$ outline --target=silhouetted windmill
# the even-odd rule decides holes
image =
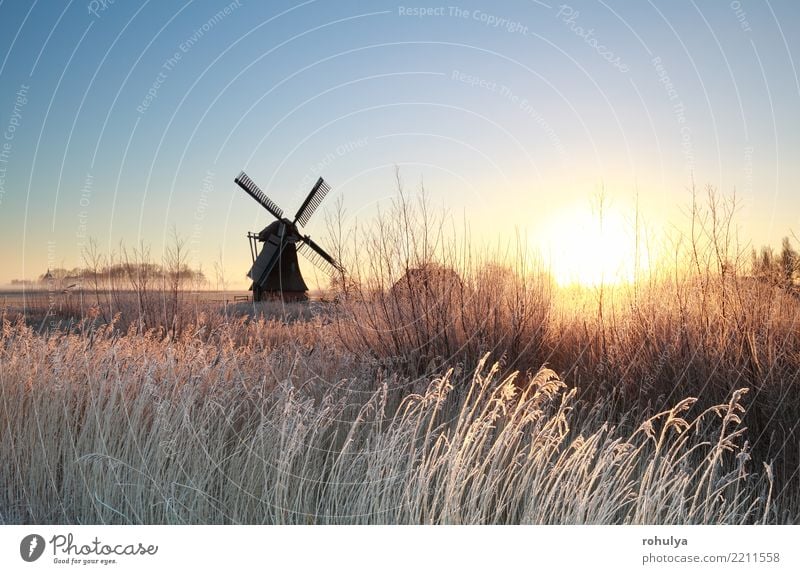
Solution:
[[[339,263],[308,236],[300,234],[297,224],[305,226],[330,189],[329,185],[320,177],[298,210],[293,221],[283,217],[283,211],[242,171],[234,181],[270,213],[277,219],[258,233],[248,232],[253,263],[247,275],[252,281],[253,300],[258,301],[273,297],[281,297],[287,299],[306,300],[308,288],[300,272],[297,255],[298,250],[310,261],[329,273],[344,271]],[[263,244],[259,251],[259,243]]]

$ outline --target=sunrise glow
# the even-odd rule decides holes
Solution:
[[[648,261],[641,237],[637,245],[634,219],[625,216],[620,209],[606,206],[602,211],[590,205],[569,207],[558,214],[546,226],[546,231],[540,239],[541,250],[546,264],[555,281],[561,286],[576,285],[592,287],[633,282],[638,274],[646,270]]]

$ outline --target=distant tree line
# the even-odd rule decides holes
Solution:
[[[179,268],[167,268],[163,265],[147,262],[121,262],[96,268],[76,267],[71,269],[61,268],[54,268],[48,270],[37,278],[37,283],[45,283],[49,281],[56,281],[60,283],[68,283],[72,281],[79,283],[108,281],[118,283],[122,281],[135,279],[139,281],[143,279],[154,281],[177,281],[181,283],[206,283],[206,278],[202,270],[190,268],[187,264],[181,264]],[[12,280],[12,284],[31,283],[24,280]]]
[[[778,253],[771,246],[764,246],[758,251],[754,248],[752,252],[752,269],[754,276],[760,279],[779,286],[792,287],[797,286],[800,281],[800,254],[793,246],[789,237],[783,237],[781,248]]]

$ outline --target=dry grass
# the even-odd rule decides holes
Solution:
[[[800,302],[790,288],[750,278],[726,229],[728,216],[712,194],[708,213],[694,206],[691,238],[675,248],[674,266],[663,266],[631,288],[603,286],[578,292],[557,289],[524,250],[512,249],[512,256],[471,252],[470,245],[444,233],[446,221],[402,198],[375,225],[343,234],[333,222],[331,243],[351,274],[337,283],[338,302],[313,305],[201,305],[176,289],[97,293],[62,315],[55,326],[4,317],[0,352],[0,523],[119,523],[799,523],[800,450],[797,427],[800,416]]]
[[[398,391],[399,379],[364,380],[348,361],[335,355],[301,358],[302,351],[227,345],[209,346],[190,335],[172,343],[148,337],[117,337],[105,329],[90,337],[62,333],[43,338],[24,325],[6,324],[3,331],[2,422],[0,453],[5,461],[0,494],[3,521],[9,523],[587,523],[748,523],[774,520],[767,475],[750,473],[740,422],[743,391],[735,391],[727,403],[689,417],[693,398],[646,419],[634,432],[624,432],[600,420],[596,411],[576,410],[575,390],[568,390],[552,370],[542,369],[523,385],[481,362],[473,376],[456,376],[452,370],[421,385],[420,392]],[[230,333],[216,333],[220,340],[235,341],[253,328],[234,324]]]

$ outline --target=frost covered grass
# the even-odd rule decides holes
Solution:
[[[500,374],[500,367],[481,361],[472,373],[449,370],[432,379],[409,381],[391,375],[377,381],[347,359],[316,350],[301,359],[301,349],[257,348],[231,344],[208,345],[193,335],[171,342],[158,338],[117,336],[108,328],[88,336],[60,333],[44,338],[23,325],[4,324],[0,374],[0,454],[5,462],[0,478],[0,516],[5,523],[122,523],[126,524],[291,523],[554,523],[739,524],[777,521],[771,469],[752,466],[741,416],[746,411],[746,390],[735,390],[726,402],[700,411],[691,397],[642,420],[626,431],[602,419],[607,405],[584,406],[551,369],[542,369],[529,376]],[[257,327],[238,324],[215,336],[230,341]]]

